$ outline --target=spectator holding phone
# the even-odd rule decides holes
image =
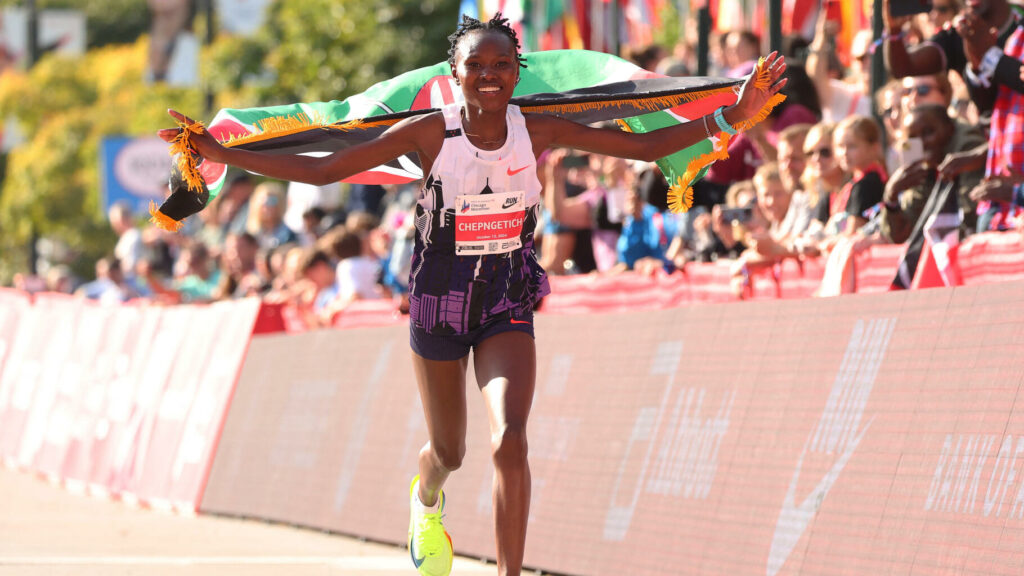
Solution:
[[[762,213],[758,208],[756,190],[752,180],[742,180],[731,185],[726,192],[724,204],[715,205],[712,209],[709,223],[711,230],[721,246],[721,250],[716,250],[720,256],[736,258],[747,249],[750,233],[762,231],[767,225]],[[697,231],[701,229],[698,221],[695,225]]]
[[[580,194],[572,197],[566,195],[566,171],[573,166],[566,166],[566,160],[583,157],[569,154],[567,149],[556,149],[549,154],[544,165],[544,206],[552,220],[574,229],[591,229],[591,243],[596,269],[601,272],[610,271],[617,263],[616,244],[620,234],[626,192],[634,185],[635,175],[624,159],[590,155],[591,164],[599,168],[600,174],[592,169],[586,179],[587,189]]]
[[[906,156],[887,182],[884,190],[879,232],[883,241],[893,243],[903,243],[908,239],[938,179],[938,168],[949,154],[971,150],[986,143],[985,136],[978,128],[955,122],[949,115],[946,107],[941,104],[930,103],[911,108],[905,116],[903,133],[907,142],[918,142],[917,146],[900,146],[904,150],[918,150],[917,154]],[[957,174],[952,179],[958,187],[958,203],[964,218],[960,228],[963,235],[971,234],[975,226],[975,202],[970,199],[968,192],[981,180],[982,170],[977,169]]]
[[[543,186],[545,197],[544,205],[546,222],[540,244],[540,263],[550,274],[559,275],[575,271],[579,260],[576,256],[584,250],[590,251],[589,241],[591,224],[582,195],[594,182],[588,154],[552,150],[542,162],[543,167],[538,170]],[[587,241],[587,246],[581,246],[581,240]]]

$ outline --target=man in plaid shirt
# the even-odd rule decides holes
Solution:
[[[978,201],[978,231],[1003,230],[1013,227],[1022,214],[1022,183],[1024,179],[1024,81],[1021,76],[1021,60],[1024,56],[1024,25],[1019,21],[1007,40],[1004,49],[999,49],[994,31],[984,29],[984,24],[967,13],[955,22],[964,37],[965,52],[971,64],[968,71],[972,81],[995,92],[995,102],[992,113],[985,180],[971,192],[971,197]]]
[[[972,99],[982,116],[983,125],[991,117],[989,145],[987,154],[983,146],[960,163],[945,162],[938,167],[942,178],[950,178],[985,161],[986,179],[970,193],[971,198],[979,203],[978,231],[1007,228],[1021,212],[1021,183],[1024,179],[1024,84],[1021,77],[1021,58],[1024,54],[1021,7],[1003,0],[981,0],[968,6],[945,28],[928,41],[910,49],[904,44],[902,30],[903,19],[892,18],[889,13],[889,0],[884,0],[884,14],[888,32],[884,35],[886,62],[894,76],[919,75],[948,69],[955,70],[966,80]]]

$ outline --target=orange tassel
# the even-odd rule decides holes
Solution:
[[[159,211],[155,203],[151,200],[149,207],[150,218],[149,222],[154,224],[161,229],[171,232],[177,232],[183,227],[183,222],[173,220],[173,219]]]
[[[691,160],[684,174],[675,180],[670,188],[668,198],[669,207],[672,212],[676,213],[688,211],[692,205],[693,199],[692,183],[701,169],[716,161],[728,158],[729,135],[722,133],[714,150]],[[739,132],[746,131],[766,119],[773,109],[787,97],[782,94],[774,94],[756,115],[736,124],[734,128]],[[763,57],[759,61],[754,71],[755,77],[754,86],[759,89],[768,89],[771,80],[766,61]]]
[[[689,162],[685,171],[670,187],[668,195],[668,208],[674,213],[686,212],[692,207],[693,199],[692,183],[703,168],[718,160],[728,158],[728,147],[730,139],[729,135],[723,133],[719,138],[717,144],[712,151],[694,158]]]
[[[193,156],[190,140],[192,134],[202,134],[205,129],[203,124],[199,120],[187,125],[182,122],[178,122],[181,132],[172,140],[169,153],[173,155],[178,154],[177,166],[188,186],[189,191],[201,192],[203,183],[202,176],[199,174],[197,164]]]

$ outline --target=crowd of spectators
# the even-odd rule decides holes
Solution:
[[[835,44],[837,24],[821,14],[812,38],[787,37],[788,97],[763,123],[731,140],[729,159],[717,162],[694,189],[694,206],[678,215],[667,211],[667,184],[655,165],[560,150],[549,151],[537,163],[544,188],[544,218],[537,231],[538,256],[549,274],[670,274],[690,263],[730,259],[733,292],[742,298],[749,289],[751,276],[772,268],[785,259],[824,258],[827,264],[821,295],[845,292],[849,257],[877,243],[905,243],[939,190],[953,192],[961,237],[987,230],[1022,230],[1024,169],[1024,75],[1019,62],[1024,55],[1024,12],[1006,0],[982,0],[964,8],[955,0],[934,0],[931,12],[910,17],[886,18],[885,35],[875,40],[868,31],[858,31],[847,53]],[[121,301],[140,296],[167,303],[197,302],[256,295],[268,301],[294,304],[309,325],[324,326],[355,300],[390,298],[402,309],[413,241],[416,186],[335,185],[323,187],[277,182],[236,172],[208,208],[189,220],[183,232],[170,235],[151,226],[141,227],[127,205],[111,207],[109,221],[119,238],[110,256],[96,263],[96,279],[79,286],[58,266],[46,283],[51,290],[73,291],[88,298]],[[765,45],[752,31],[739,30],[718,36],[712,47],[711,75],[738,77],[749,73]],[[682,43],[670,51],[653,46],[636,51],[634,60],[648,69],[679,76],[696,69],[692,46]],[[870,94],[871,57],[881,52],[889,79],[876,94]]]

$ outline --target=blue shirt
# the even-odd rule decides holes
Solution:
[[[673,217],[660,214],[652,205],[644,205],[641,219],[634,219],[632,215],[627,215],[624,220],[622,231],[616,245],[618,260],[632,269],[637,260],[646,257],[654,257],[668,264],[665,254],[670,240],[674,235],[675,221]]]

